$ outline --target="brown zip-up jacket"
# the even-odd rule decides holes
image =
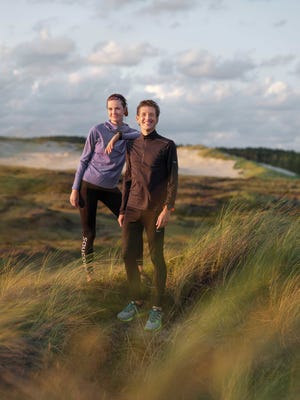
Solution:
[[[126,163],[126,169],[123,181],[123,193],[120,214],[124,214],[126,207],[134,208],[142,210],[155,209],[159,212],[166,204],[169,209],[173,209],[177,192],[178,180],[178,169],[177,152],[175,143],[171,140],[161,136],[155,131],[146,136],[141,135],[137,138],[127,142]]]

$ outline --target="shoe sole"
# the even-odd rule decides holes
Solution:
[[[148,332],[155,332],[161,330],[162,326],[161,324],[159,327],[153,329],[144,327],[144,330]]]
[[[135,318],[133,317],[132,317],[128,319],[123,319],[119,317],[117,317],[119,321],[120,320],[122,322],[129,322],[133,320]]]
[[[123,322],[129,322],[136,318],[144,317],[143,316],[147,313],[140,313],[136,314],[128,319],[123,319],[117,316],[118,319]]]

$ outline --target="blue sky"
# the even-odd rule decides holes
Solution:
[[[299,50],[300,24],[300,2],[295,0],[52,0],[0,0],[0,100],[0,136],[86,135],[91,126],[106,119],[105,100],[110,93],[117,92],[124,94],[129,102],[128,124],[136,127],[135,118],[136,106],[141,99],[152,98],[158,102],[162,111],[158,129],[161,134],[174,139],[177,144],[202,144],[213,147],[220,146],[236,147],[256,146],[300,150],[300,54]]]

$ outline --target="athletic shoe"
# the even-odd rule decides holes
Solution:
[[[144,328],[147,331],[156,331],[162,328],[162,311],[156,308],[152,308],[149,314],[149,317]]]
[[[131,301],[121,312],[117,314],[117,318],[122,321],[124,322],[128,322],[132,320],[135,316],[139,316],[140,315],[139,312],[138,307],[134,301]]]

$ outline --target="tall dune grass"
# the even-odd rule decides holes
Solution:
[[[283,206],[245,212],[241,207],[232,206],[224,210],[215,226],[204,235],[194,238],[186,252],[174,267],[170,290],[173,292],[175,301],[182,309],[181,318],[173,326],[169,338],[170,344],[160,361],[153,363],[142,376],[147,378],[142,390],[139,385],[128,395],[128,399],[139,399],[142,392],[145,399],[226,399],[230,400],[251,399],[296,399],[299,392],[300,297],[299,272],[300,260],[299,237],[299,220],[293,210]]]
[[[294,209],[285,204],[253,210],[233,204],[222,211],[214,226],[204,226],[193,236],[187,249],[181,254],[166,252],[171,267],[167,285],[167,304],[164,317],[164,330],[151,334],[143,331],[144,319],[123,325],[114,317],[126,300],[124,268],[116,260],[118,254],[113,252],[111,261],[99,258],[98,281],[92,286],[83,285],[83,275],[78,262],[62,266],[58,254],[46,256],[42,263],[31,260],[15,265],[13,256],[1,270],[0,283],[1,316],[0,321],[0,394],[8,399],[146,399],[208,399],[245,400],[249,399],[291,400],[297,398],[299,377],[299,263],[300,259],[299,240],[299,218]]]
[[[195,235],[186,251],[178,261],[174,269],[172,284],[176,303],[181,303],[193,296],[193,290],[197,295],[201,295],[201,289],[208,289],[211,285],[222,284],[228,281],[232,273],[236,274],[243,270],[250,260],[256,265],[265,264],[272,266],[275,260],[282,263],[281,274],[288,270],[287,266],[295,263],[294,257],[299,263],[299,229],[299,219],[296,209],[283,202],[276,205],[269,205],[263,208],[247,209],[232,201],[231,204],[222,210],[214,226],[209,228],[205,233]],[[257,278],[269,272],[269,267],[266,271],[262,266],[258,272]]]

